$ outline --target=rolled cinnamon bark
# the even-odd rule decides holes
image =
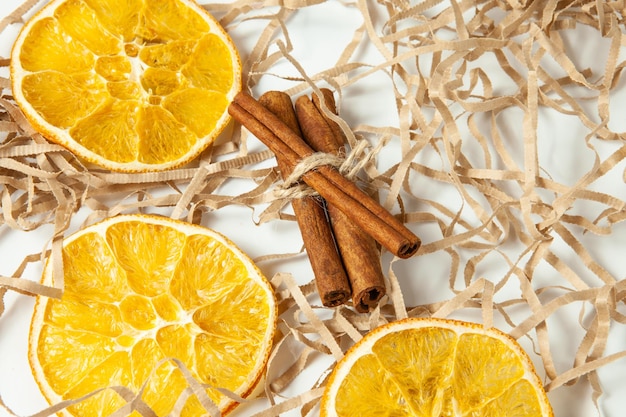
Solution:
[[[381,257],[380,251],[374,239],[353,222],[341,211],[341,210],[329,203],[327,207],[333,231],[352,289],[353,305],[358,312],[367,312],[376,307],[379,301],[386,293],[385,283],[380,261]],[[331,119],[323,114],[321,104],[317,95],[313,95],[313,101],[306,96],[299,97],[295,103],[296,113],[303,137],[312,148],[317,151],[338,155],[343,147],[347,146],[346,140],[339,126]],[[327,89],[321,89],[327,109],[336,114],[336,108],[332,92]]]
[[[337,249],[332,230],[326,213],[325,202],[321,197],[294,198],[291,202],[295,216],[300,229],[303,241],[315,278],[316,286],[323,305],[329,307],[339,306],[350,300],[351,294],[351,287],[340,255]],[[283,92],[275,91],[268,91],[259,98],[259,102],[278,117],[297,134],[301,134],[299,126],[290,96]],[[292,169],[283,158],[277,156],[277,163],[283,180],[291,174]]]
[[[421,245],[420,239],[389,212],[331,166],[325,165],[309,171],[302,175],[302,180],[313,188],[329,202],[335,205],[390,252],[399,257],[406,258],[413,256]],[[248,94],[240,92],[233,100],[228,109],[230,115],[270,148],[279,157],[283,157],[288,165],[294,167],[304,158],[311,155],[315,152],[295,133],[275,115]]]

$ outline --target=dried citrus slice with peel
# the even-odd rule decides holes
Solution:
[[[228,34],[207,11],[191,0],[52,0],[25,24],[14,44],[11,57],[12,90],[16,101],[32,125],[45,137],[64,146],[83,159],[112,170],[131,172],[156,171],[175,167],[191,160],[210,145],[229,123],[228,104],[241,88],[241,63],[237,50]]]
[[[65,292],[60,300],[38,296],[32,321],[29,344],[29,358],[35,378],[45,396],[52,405],[64,400],[74,400],[111,386],[124,386],[137,393],[145,386],[142,398],[159,415],[169,415],[181,394],[189,385],[181,369],[187,368],[198,382],[208,385],[207,393],[225,414],[236,406],[235,402],[214,388],[224,388],[242,397],[249,396],[260,381],[267,362],[276,325],[277,310],[272,287],[252,261],[224,236],[204,227],[153,215],[123,215],[108,219],[79,231],[64,240],[63,257]],[[127,403],[116,391],[106,389],[62,411],[67,416],[109,415]],[[196,396],[191,395],[184,405],[181,416],[207,415]],[[47,285],[54,284],[49,262],[44,270],[42,282]]]
[[[513,338],[494,328],[487,329],[475,323],[444,319],[411,318],[393,322],[374,329],[352,347],[335,367],[329,378],[321,403],[321,417],[363,416],[368,415],[387,416],[514,417],[541,417],[553,416],[552,408],[530,358]]]

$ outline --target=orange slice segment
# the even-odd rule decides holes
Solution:
[[[512,417],[553,417],[553,412],[545,391],[530,359],[516,341],[497,329],[486,329],[477,324],[454,320],[413,318],[401,320],[384,325],[369,333],[349,350],[330,375],[321,403],[321,417],[335,417],[373,415],[419,417],[423,416]]]
[[[73,400],[110,386],[120,385],[137,392],[146,385],[142,398],[160,415],[168,415],[188,383],[180,369],[169,358],[181,361],[198,381],[209,386],[207,393],[226,415],[237,403],[214,388],[225,388],[242,397],[249,396],[260,381],[269,356],[277,319],[277,311],[272,287],[251,260],[226,238],[207,228],[153,215],[121,215],[85,228],[65,239],[63,253],[65,290],[61,300],[38,297],[32,321],[29,345],[29,358],[36,381],[51,405],[66,400]],[[127,403],[114,391],[107,389],[61,412],[66,416],[109,415]],[[207,414],[193,395],[184,406],[186,417]],[[49,263],[44,270],[42,282],[47,285],[55,284]]]
[[[129,172],[155,171],[173,168],[190,161],[213,143],[231,120],[226,108],[241,87],[241,61],[232,40],[216,20],[193,0],[52,0],[26,23],[15,41],[11,56],[11,81],[15,100],[33,126],[45,137],[64,146],[81,158],[111,170]]]

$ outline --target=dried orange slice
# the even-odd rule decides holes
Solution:
[[[52,0],[25,24],[14,44],[11,57],[12,90],[16,101],[31,124],[45,137],[64,146],[83,159],[112,170],[131,172],[157,171],[175,167],[191,160],[210,145],[223,130],[230,120],[227,110],[228,104],[241,88],[241,61],[232,40],[216,20],[193,0]]]
[[[32,321],[29,343],[29,360],[36,380],[42,392],[51,404],[77,399],[107,387],[124,386],[137,393],[146,385],[141,398],[159,415],[169,415],[181,394],[189,385],[181,369],[187,368],[196,380],[209,386],[207,393],[225,415],[238,404],[214,388],[225,388],[243,397],[249,396],[260,381],[267,362],[276,325],[277,312],[274,294],[270,284],[250,259],[225,237],[204,227],[153,215],[121,215],[82,229],[65,239],[63,248],[64,294],[60,300],[38,296]],[[127,403],[116,391],[106,389],[62,411],[65,416],[109,415]],[[196,396],[191,395],[184,404],[181,416],[207,415]],[[49,263],[43,273],[43,284],[54,284]],[[184,364],[182,368],[170,357]]]
[[[487,329],[477,324],[454,320],[413,318],[401,320],[381,326],[369,333],[349,350],[330,375],[321,403],[321,417],[366,416],[396,416],[539,417],[554,416],[542,385],[528,356],[514,339],[495,329]]]

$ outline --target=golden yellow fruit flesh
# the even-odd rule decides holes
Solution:
[[[11,58],[12,88],[16,101],[29,120],[45,137],[66,147],[78,156],[111,170],[133,172],[169,169],[190,161],[213,142],[229,122],[227,107],[241,87],[241,65],[237,50],[228,35],[215,19],[192,0],[52,0],[25,24],[14,45]]]
[[[338,363],[330,377],[322,400],[321,417],[342,417],[362,415],[420,417],[425,416],[448,417],[527,417],[552,416],[552,410],[545,392],[529,358],[514,340],[494,329],[485,329],[475,324],[460,321],[433,319],[405,319],[379,327],[368,334],[347,352],[345,357]]]
[[[248,396],[259,381],[267,361],[276,324],[276,308],[272,288],[249,258],[224,237],[206,228],[156,216],[129,215],[111,218],[86,228],[67,238],[63,247],[64,293],[61,300],[38,297],[31,327],[29,359],[36,379],[46,398],[52,403],[77,399],[88,394],[97,393],[62,412],[69,416],[109,415],[127,403],[125,399],[106,387],[119,386],[138,392],[144,387],[142,398],[159,415],[167,415],[189,384],[175,359],[199,382],[208,385],[207,394],[226,415],[237,404],[214,388],[225,388],[243,397]],[[199,416],[207,413],[193,395],[184,404],[183,416]],[[54,284],[51,266],[47,264],[42,281],[48,285]]]

